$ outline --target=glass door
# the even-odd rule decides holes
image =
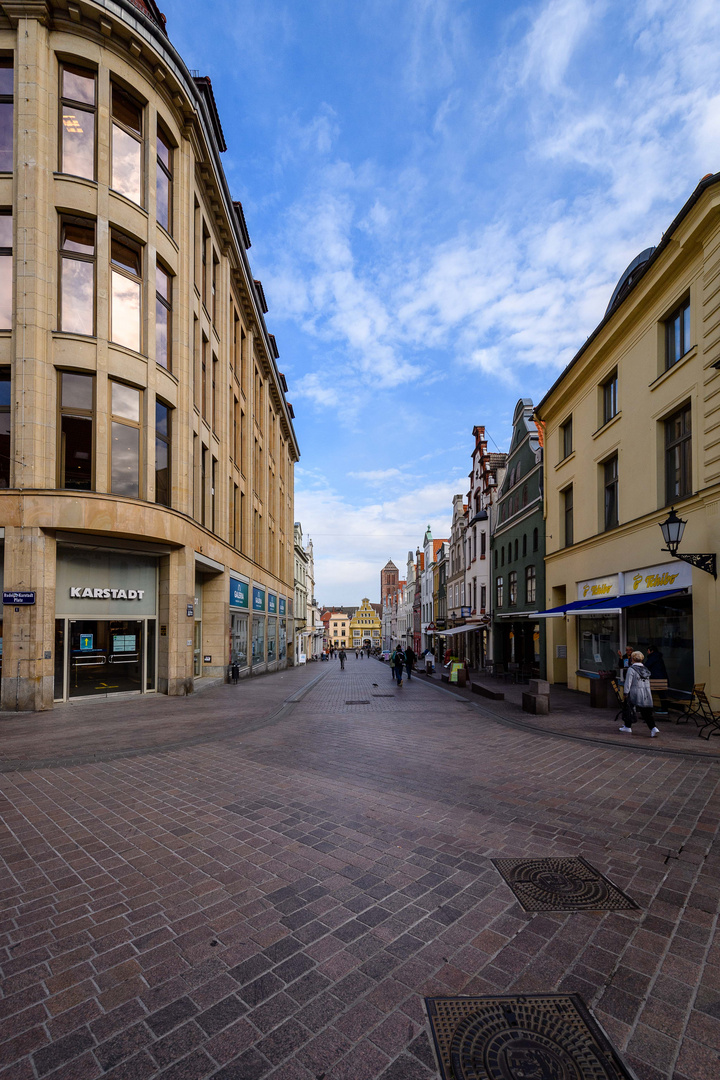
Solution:
[[[201,647],[202,641],[201,622],[197,619],[194,624],[194,677],[201,677],[202,673],[202,656]]]
[[[74,697],[129,692],[141,692],[143,688],[142,678],[144,639],[142,622],[123,620],[98,620],[87,619],[69,621],[69,674],[68,697]]]

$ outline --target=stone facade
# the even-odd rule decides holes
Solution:
[[[13,168],[0,173],[0,207],[12,222],[12,319],[0,333],[0,378],[8,389],[6,467],[0,463],[0,523],[4,529],[4,589],[35,593],[35,603],[4,605],[2,708],[43,709],[76,692],[108,694],[120,689],[187,694],[199,677],[223,677],[230,660],[245,674],[282,668],[292,631],[293,563],[293,467],[299,453],[275,340],[266,328],[263,286],[253,279],[247,253],[250,243],[241,207],[230,196],[220,159],[225,144],[209,78],[194,78],[170,44],[154,2],[141,11],[131,0],[88,0],[81,5],[29,2],[6,5],[0,23],[0,51],[13,59]],[[69,586],[80,594],[60,595],[58,583],[77,565],[78,552],[88,570]],[[151,589],[136,589],[149,564],[155,581]]]

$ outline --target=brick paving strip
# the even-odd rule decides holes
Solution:
[[[415,679],[396,690],[385,667],[368,661],[323,667],[324,678],[295,703],[277,690],[272,723],[262,721],[260,699],[245,731],[222,725],[223,694],[212,690],[193,703],[220,732],[212,741],[112,760],[9,772],[0,777],[3,816],[0,945],[0,1080],[92,1080],[96,1077],[241,1080],[420,1080],[437,1076],[422,997],[541,992],[579,993],[639,1080],[711,1080],[720,1076],[720,951],[717,937],[720,801],[718,760],[622,749],[501,725],[451,695],[437,693]],[[489,859],[581,856],[637,902],[639,911],[527,913],[523,910]],[[126,702],[106,722],[136,728],[135,702]],[[241,710],[242,695],[226,699]]]

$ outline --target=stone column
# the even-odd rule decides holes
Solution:
[[[3,647],[1,705],[3,710],[28,711],[51,709],[53,701],[54,671],[53,662],[54,648],[56,540],[41,529],[9,525],[5,530],[4,591],[35,592],[36,604],[27,606],[3,606]]]

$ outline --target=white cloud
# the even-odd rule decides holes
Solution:
[[[545,91],[554,92],[559,90],[574,52],[587,31],[593,15],[597,14],[599,5],[593,5],[584,0],[550,0],[539,14],[526,38],[521,74],[521,79],[524,83],[536,78]]]

